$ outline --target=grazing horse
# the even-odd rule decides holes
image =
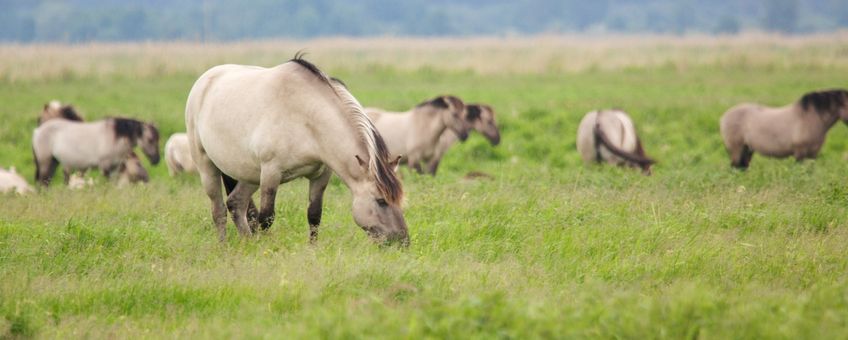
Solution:
[[[816,157],[830,128],[839,120],[848,123],[848,91],[841,89],[835,89],[808,93],[793,103],[779,108],[775,108],[749,103],[737,105],[725,112],[720,121],[720,131],[731,160],[732,167],[746,170],[755,151],[766,156],[780,158],[792,156],[798,161]]]
[[[492,146],[497,146],[500,142],[500,133],[495,118],[495,113],[491,106],[483,104],[468,104],[466,107],[465,119],[472,128],[480,133],[489,141]],[[445,131],[441,135],[434,154],[429,160],[425,160],[427,163],[427,172],[432,175],[435,175],[440,161],[449,148],[458,141],[458,136],[451,131]]]
[[[400,113],[384,111],[376,108],[366,108],[365,111],[386,141],[390,154],[394,157],[402,157],[410,168],[414,169],[419,173],[423,173],[422,163],[432,158],[436,151],[440,136],[449,130],[456,134],[460,140],[464,141],[468,136],[470,125],[464,120],[465,110],[465,105],[459,98],[452,96],[440,96],[420,104],[408,111]]]
[[[604,163],[641,168],[645,175],[651,175],[651,167],[656,161],[646,156],[632,120],[623,110],[599,110],[587,113],[579,124],[576,143],[578,151],[585,163]]]
[[[117,184],[120,187],[141,182],[141,183],[145,183],[149,182],[149,174],[143,166],[139,158],[134,151],[131,150],[126,160],[119,166]]]
[[[175,133],[168,139],[164,147],[165,161],[169,171],[170,176],[174,176],[178,173],[183,172],[190,173],[197,172],[195,164],[191,157],[188,136],[186,133]]]
[[[38,119],[38,126],[49,120],[56,119],[62,119],[81,122],[85,120],[76,112],[73,106],[69,105],[64,105],[58,101],[54,100],[44,105],[43,110]]]
[[[332,173],[336,173],[353,193],[352,211],[355,222],[376,241],[409,243],[408,233],[401,206],[403,194],[401,184],[393,170],[396,163],[389,160],[387,148],[380,134],[366,115],[359,103],[340,81],[330,78],[315,66],[297,55],[293,60],[271,68],[237,65],[221,65],[208,70],[196,81],[189,94],[186,106],[186,125],[192,157],[196,164],[205,191],[210,200],[213,219],[221,242],[226,238],[226,218],[228,209],[241,236],[250,236],[254,232],[248,216],[252,193],[261,188],[258,222],[263,230],[273,224],[275,196],[279,185],[301,177],[309,178],[309,204],[306,215],[310,226],[310,241],[316,239],[321,217],[323,194]],[[225,203],[222,194],[222,181],[232,186]]]
[[[159,162],[158,142],[159,138],[158,130],[152,124],[125,118],[111,118],[103,120],[87,123],[58,119],[53,119],[45,122],[33,132],[33,151],[36,168],[36,182],[47,187],[59,163],[63,165],[66,185],[74,171],[85,171],[91,168],[99,168],[106,178],[123,163],[127,160],[132,150],[136,145],[140,145],[143,152],[154,166]]]
[[[34,192],[33,188],[28,184],[24,178],[17,173],[15,167],[11,167],[7,170],[0,168],[0,194],[8,193],[13,191],[20,195],[25,195]]]

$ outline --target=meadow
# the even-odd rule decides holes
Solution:
[[[274,227],[253,239],[240,239],[230,221],[228,241],[218,243],[207,200],[194,176],[169,177],[164,163],[150,168],[151,184],[119,189],[94,174],[98,185],[77,192],[63,188],[59,177],[50,188],[32,196],[0,195],[0,338],[555,338],[848,338],[848,154],[848,131],[844,123],[833,127],[817,161],[772,160],[755,155],[748,172],[732,171],[718,131],[718,119],[729,106],[746,101],[783,106],[810,90],[845,86],[848,72],[848,34],[805,37],[561,37],[445,39],[339,39],[218,44],[178,43],[0,46],[0,167],[14,166],[32,182],[31,134],[42,105],[53,98],[74,104],[87,119],[121,115],[155,121],[164,136],[184,130],[183,110],[188,90],[202,71],[218,63],[279,64],[305,48],[308,58],[344,82],[364,105],[402,110],[440,94],[455,94],[469,102],[487,102],[496,109],[503,142],[493,149],[478,133],[448,152],[437,177],[421,176],[402,168],[411,246],[405,250],[376,247],[351,219],[349,190],[335,178],[328,187],[318,243],[308,243],[306,180],[299,180],[279,187]],[[574,146],[578,121],[589,109],[621,107],[633,116],[648,154],[659,161],[650,178],[630,169],[582,165]],[[464,178],[470,170],[492,174],[493,180]]]

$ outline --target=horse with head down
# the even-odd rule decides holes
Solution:
[[[470,127],[483,135],[489,142],[493,146],[497,146],[500,142],[500,132],[495,119],[495,111],[490,105],[473,103],[466,105],[464,119]],[[442,158],[450,147],[460,140],[456,133],[451,130],[446,130],[441,134],[434,153],[429,159],[424,159],[427,165],[426,172],[434,176]]]
[[[160,158],[158,145],[159,135],[157,128],[152,124],[128,118],[109,118],[104,120],[89,122],[83,122],[64,119],[53,119],[46,121],[33,131],[32,147],[36,169],[35,181],[47,187],[57,167],[61,162],[65,176],[65,184],[69,182],[72,173],[97,168],[107,177],[116,170],[122,170],[121,166],[127,161],[137,144],[153,165],[157,164]]]
[[[240,235],[251,236],[255,225],[250,223],[249,208],[252,202],[251,195],[259,189],[261,193],[257,222],[262,229],[273,224],[276,192],[279,185],[301,177],[309,178],[309,204],[306,215],[310,226],[310,240],[316,238],[321,216],[323,195],[332,173],[336,173],[352,192],[352,211],[355,222],[373,238],[382,242],[399,242],[405,245],[410,241],[401,206],[403,194],[400,181],[393,170],[396,164],[389,159],[388,150],[380,134],[366,115],[359,103],[340,81],[330,78],[314,65],[296,55],[293,60],[271,68],[237,65],[220,65],[206,71],[193,85],[187,100],[185,117],[190,149],[204,188],[211,202],[212,214],[220,241],[226,238],[226,221],[228,208]],[[222,193],[222,181],[226,184],[228,195],[225,202]]]
[[[585,163],[606,163],[643,169],[643,174],[651,175],[651,166],[656,162],[646,155],[632,120],[625,111],[613,109],[615,110],[602,110],[592,111],[586,114],[579,124],[576,143],[577,149]]]
[[[844,89],[833,89],[821,91],[809,92],[793,103],[777,108],[750,103],[741,104],[731,108],[720,119],[720,131],[731,160],[732,167],[746,169],[749,165],[754,152],[770,157],[781,158],[792,156],[798,161],[816,157],[824,142],[828,131],[840,120],[848,124],[848,92]]]
[[[366,113],[385,139],[392,157],[401,157],[409,167],[420,173],[425,172],[421,164],[427,162],[435,155],[440,137],[445,133],[454,133],[462,142],[467,138],[471,126],[464,120],[465,110],[465,105],[462,100],[454,96],[445,95],[428,100],[405,112],[391,112],[375,108],[366,108]]]

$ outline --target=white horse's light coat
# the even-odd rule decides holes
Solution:
[[[165,159],[170,175],[174,176],[180,172],[193,173],[197,172],[196,166],[191,156],[188,135],[185,133],[173,133],[164,146]]]
[[[7,193],[14,192],[21,195],[29,194],[34,192],[33,188],[28,183],[23,177],[19,175],[14,167],[12,167],[8,170],[0,168],[0,193],[6,194]]]
[[[192,158],[195,162],[204,187],[212,203],[212,214],[221,240],[225,238],[226,212],[221,191],[222,179],[231,178],[238,182],[226,201],[241,235],[252,235],[247,215],[252,193],[261,188],[261,204],[258,220],[265,229],[273,223],[275,194],[279,185],[299,177],[310,178],[310,202],[308,217],[313,238],[320,220],[322,196],[333,170],[353,192],[353,219],[372,236],[408,242],[406,226],[400,206],[402,194],[399,182],[391,170],[386,149],[381,137],[356,100],[341,83],[330,79],[313,65],[297,57],[293,61],[271,68],[236,65],[222,65],[210,69],[199,78],[190,92],[186,108],[186,124]]]

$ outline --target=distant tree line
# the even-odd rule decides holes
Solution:
[[[374,0],[254,0],[233,1],[217,0],[0,0],[0,41],[27,42],[57,42],[168,40],[194,40],[221,41],[278,37],[357,36],[390,35],[407,36],[491,35],[579,32],[648,33],[706,33],[731,34],[747,30],[758,30],[792,33],[832,31],[848,27],[848,0],[519,0],[414,0],[396,1]]]

